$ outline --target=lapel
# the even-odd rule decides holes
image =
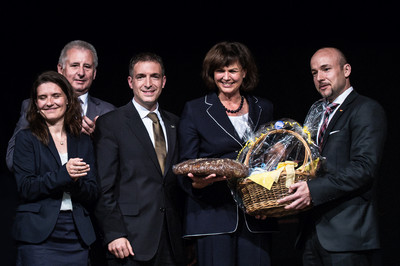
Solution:
[[[147,130],[144,125],[142,120],[132,102],[129,102],[124,108],[124,113],[126,120],[128,126],[133,134],[138,140],[139,145],[141,145],[143,149],[153,162],[161,175],[161,169],[159,165],[156,153],[152,142],[150,138]]]
[[[50,133],[51,132],[47,132],[49,133],[49,142],[48,146],[47,146],[54,158],[57,162],[60,167],[61,165],[61,160],[60,156],[56,147],[53,139]],[[67,146],[69,142],[69,139],[67,139]]]
[[[328,141],[330,133],[335,126],[338,121],[344,113],[348,110],[351,105],[352,102],[358,97],[358,93],[353,90],[347,97],[340,107],[339,108],[335,113],[328,125],[328,126],[324,135],[324,140],[322,144],[321,150],[323,150],[325,146]]]
[[[78,138],[73,136],[72,135],[67,133],[67,142],[68,158],[75,158],[80,157],[79,155],[78,146],[79,148]]]
[[[216,93],[212,93],[205,96],[205,104],[209,106],[206,110],[207,113],[218,126],[231,138],[240,145],[242,146],[245,140],[241,139],[237,133],[229,118],[226,114],[225,110]],[[244,95],[247,101],[249,106],[249,123],[252,130],[256,129],[258,127],[261,115],[262,115],[262,107],[258,103],[258,99],[253,96]]]
[[[79,157],[78,150],[78,139],[67,132],[67,146],[68,158],[74,158]],[[59,165],[61,166],[61,161],[60,156],[56,147],[53,139],[51,136],[50,131],[49,133],[49,143],[48,147],[51,153]]]
[[[205,96],[205,104],[209,106],[206,110],[207,115],[212,119],[214,123],[215,123],[232,139],[240,145],[242,146],[243,141],[241,140],[233,126],[226,113],[223,106],[218,97],[216,93],[212,93]]]
[[[92,120],[94,120],[95,116],[100,113],[100,110],[98,110],[99,105],[89,94],[88,96],[88,104],[87,109],[86,116]]]
[[[168,146],[168,150],[166,159],[165,172],[164,174],[167,173],[168,169],[170,169],[174,155],[176,147],[177,133],[177,126],[172,120],[168,114],[163,110],[159,109],[160,112],[162,117],[163,122],[165,127]]]
[[[259,100],[254,96],[246,96],[246,99],[248,103],[249,107],[249,119],[250,125],[253,131],[258,128],[260,121],[261,116],[263,111],[262,107],[258,104]]]

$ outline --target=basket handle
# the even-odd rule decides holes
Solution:
[[[295,137],[304,145],[305,149],[305,154],[303,164],[304,165],[306,164],[308,160],[310,161],[310,165],[311,169],[310,171],[313,176],[315,173],[315,168],[313,162],[312,164],[311,151],[308,144],[300,134],[291,130],[283,129],[274,129],[276,130],[272,130],[265,134],[261,135],[249,149],[246,155],[244,163],[247,166],[249,166],[249,162],[251,154],[255,146],[256,146],[268,136],[273,134],[282,133],[288,133],[294,136]]]

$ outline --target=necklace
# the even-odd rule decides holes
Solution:
[[[66,140],[65,136],[64,138],[58,139],[56,140],[61,144],[59,145],[64,145],[66,141]]]
[[[239,112],[242,108],[244,103],[244,98],[245,97],[241,96],[241,101],[239,107],[235,110],[230,110],[228,109],[224,106],[226,112],[231,113],[235,113]]]

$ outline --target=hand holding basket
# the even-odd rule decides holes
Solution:
[[[264,156],[274,157],[271,151],[278,154],[275,157],[280,159],[281,163],[287,155],[286,153],[293,152],[288,149],[288,145],[280,147],[281,142],[272,143],[280,148],[273,147],[268,147],[269,154],[264,154],[260,149],[264,149],[263,144],[266,139],[276,137],[279,135],[283,136],[277,139],[291,140],[290,147],[293,147],[295,141],[297,146],[301,145],[303,149],[297,149],[296,152],[300,150],[304,151],[304,157],[303,161],[299,167],[291,171],[286,168],[280,169],[276,178],[268,188],[261,185],[251,180],[251,176],[243,179],[239,179],[237,185],[237,189],[247,212],[251,215],[264,215],[268,217],[279,217],[297,214],[299,212],[305,210],[287,210],[283,207],[291,203],[279,204],[277,200],[289,195],[289,188],[290,184],[308,180],[315,177],[316,164],[308,142],[298,133],[294,131],[286,129],[274,129],[260,135],[248,148],[243,163],[250,168],[252,168],[251,164],[261,160],[259,157]],[[275,169],[271,171],[265,171],[265,176],[267,176],[273,171],[277,171]]]

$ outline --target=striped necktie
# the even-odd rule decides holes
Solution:
[[[329,119],[330,114],[334,111],[339,104],[335,103],[329,103],[331,104],[327,105],[324,114],[324,118],[322,125],[321,125],[318,137],[318,142],[320,149],[322,146],[322,144],[324,139],[324,135],[328,125]]]

